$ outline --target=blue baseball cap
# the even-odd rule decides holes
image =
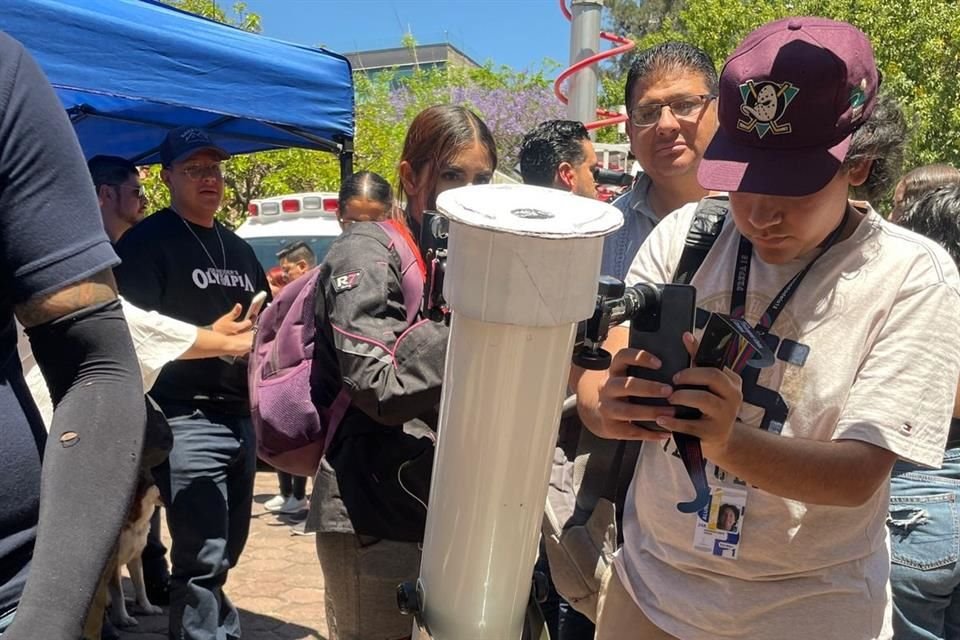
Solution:
[[[210,150],[217,154],[222,161],[230,158],[230,154],[221,147],[214,143],[209,134],[201,128],[185,126],[173,129],[168,132],[160,147],[160,155],[162,166],[168,167],[177,162],[200,150]]]

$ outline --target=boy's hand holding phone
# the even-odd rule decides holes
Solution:
[[[608,376],[600,387],[598,410],[603,423],[603,437],[627,440],[648,440],[663,441],[670,438],[669,432],[638,428],[633,422],[646,421],[654,423],[659,416],[673,416],[674,407],[638,404],[632,399],[638,397],[664,400],[674,393],[673,387],[651,380],[628,375],[628,371],[638,367],[655,371],[663,366],[659,358],[647,351],[631,348],[625,348],[614,354],[608,372]]]
[[[675,390],[667,399],[670,404],[683,406],[698,410],[703,415],[696,419],[686,419],[675,416],[659,416],[656,420],[657,425],[665,429],[685,433],[699,438],[707,458],[717,459],[717,452],[721,452],[728,442],[742,404],[741,377],[728,368],[693,366],[677,373],[674,377],[675,386],[684,388]],[[690,332],[683,336],[684,344],[693,359],[700,345]]]

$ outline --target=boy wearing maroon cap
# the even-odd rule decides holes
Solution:
[[[626,375],[627,366],[658,368],[657,355],[628,348],[628,329],[612,331],[607,345],[617,354],[608,372],[585,375],[579,386],[585,423],[602,437],[646,440],[624,515],[624,542],[601,595],[597,638],[642,638],[861,639],[890,638],[889,555],[885,526],[889,471],[898,457],[926,466],[940,465],[960,369],[960,349],[950,337],[960,332],[960,278],[950,257],[937,245],[884,221],[867,203],[847,200],[850,191],[875,179],[880,165],[903,139],[886,145],[884,138],[902,138],[902,121],[880,112],[890,108],[877,95],[879,76],[868,39],[851,25],[818,18],[793,18],[767,24],[749,35],[728,60],[721,74],[718,111],[720,126],[697,171],[703,188],[730,192],[728,220],[693,281],[701,309],[746,319],[772,348],[777,360],[769,368],[686,369],[667,387]],[[637,255],[626,283],[671,281],[696,205],[688,205],[661,221]],[[690,480],[669,436],[633,426],[635,420],[654,420],[665,429],[701,438],[711,490],[711,503],[697,514],[683,514],[674,506],[688,494]],[[701,411],[701,419],[679,419],[672,408],[631,404],[629,396],[657,397]],[[718,525],[722,505],[734,507],[740,516],[733,531]],[[887,121],[900,122],[900,132],[882,133]],[[687,334],[686,347],[695,354],[698,340]]]

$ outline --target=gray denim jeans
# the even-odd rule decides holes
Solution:
[[[174,435],[174,443],[168,461],[154,472],[167,507],[167,520],[171,538],[171,564],[169,634],[170,640],[206,640],[211,638],[240,639],[239,613],[223,591],[229,569],[236,565],[248,538],[256,466],[255,435],[249,417],[224,415],[196,410],[188,413],[173,407],[163,407]]]

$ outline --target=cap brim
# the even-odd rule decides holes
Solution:
[[[714,191],[741,192],[781,196],[804,196],[822,190],[837,173],[845,157],[850,144],[851,135],[829,148],[785,149],[775,149],[741,145],[735,142],[722,130],[718,130],[706,151],[698,169],[698,181],[703,188]]]
[[[170,164],[174,164],[180,162],[201,151],[211,151],[217,154],[220,160],[227,160],[232,156],[223,149],[214,145],[206,145],[191,149],[182,153],[171,161]]]

